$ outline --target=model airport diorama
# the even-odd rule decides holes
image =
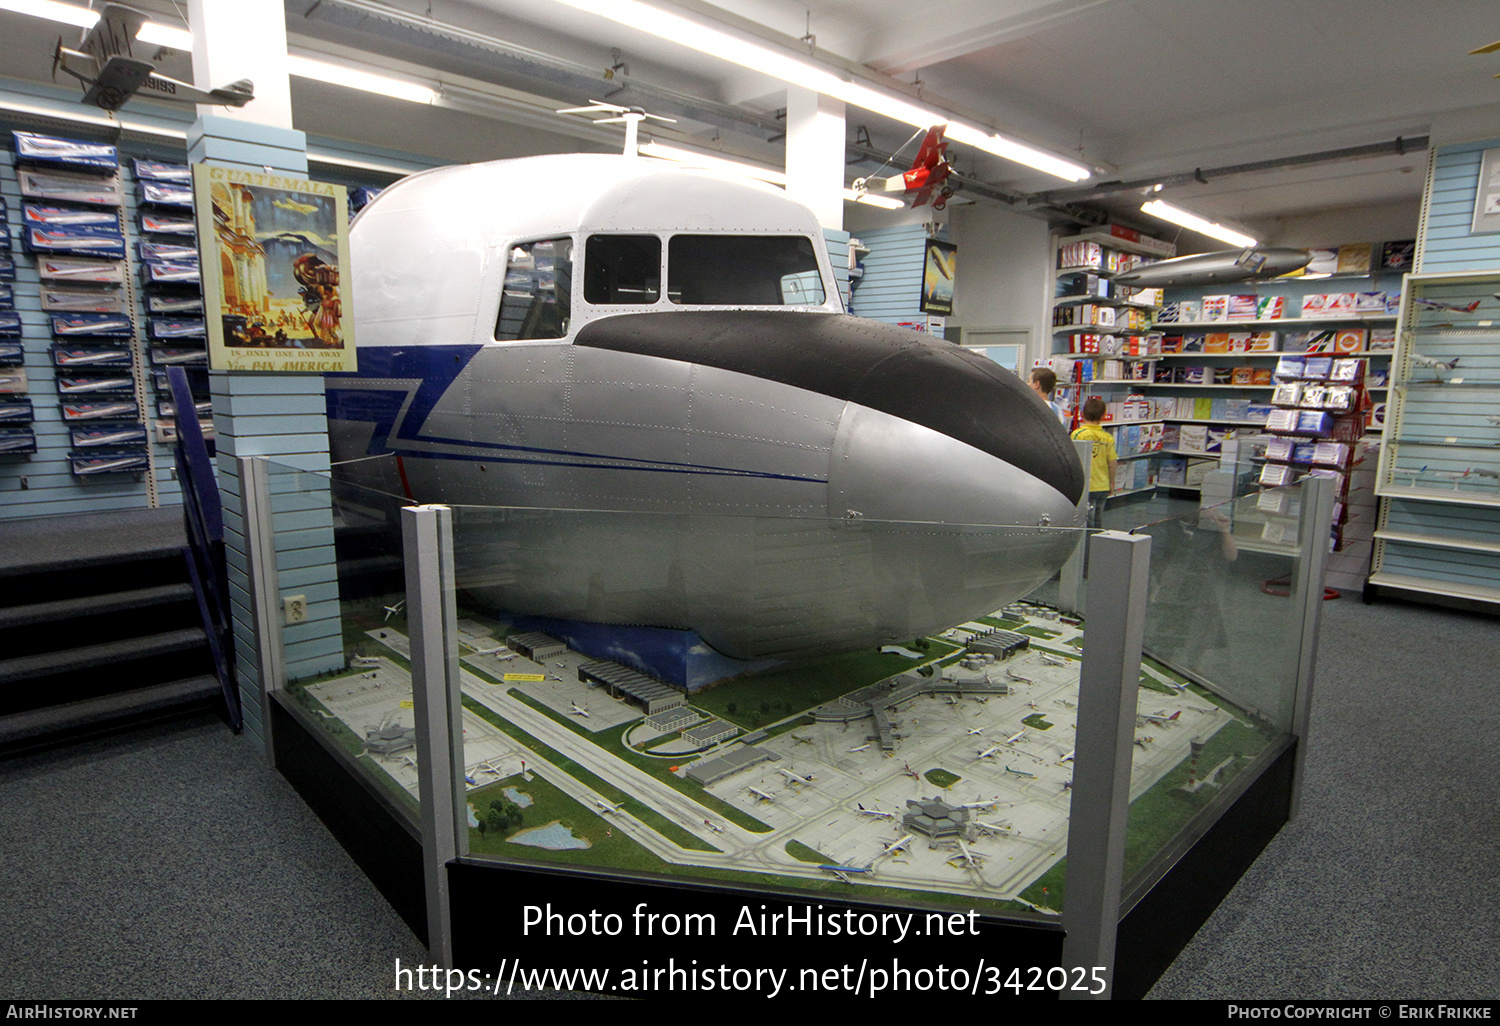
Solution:
[[[614,869],[765,882],[790,888],[933,900],[945,895],[993,907],[1060,912],[1083,624],[1042,606],[1021,602],[930,638],[763,671],[689,695],[619,664],[590,658],[539,632],[517,630],[466,610],[459,625],[464,713],[463,751],[472,853]],[[1129,871],[1139,868],[1270,741],[1273,732],[1233,706],[1149,659],[1142,669],[1131,786]],[[415,819],[417,776],[407,639],[400,601],[345,610],[351,666],[347,672],[293,685],[291,694]]]
[[[1084,471],[1059,421],[1013,372],[941,339],[844,315],[821,227],[808,209],[763,184],[626,157],[568,155],[441,169],[406,178],[370,203],[350,228],[359,371],[327,380],[336,496],[390,525],[396,505],[445,502],[460,514],[454,558],[462,606],[463,750],[472,852],[775,886],[1057,912],[1067,831],[1082,624],[1020,600],[1053,575],[1079,542]],[[1159,665],[1144,670],[1132,785],[1132,865],[1141,865],[1271,738],[1253,719]],[[348,670],[290,685],[295,702],[411,814],[417,784],[404,606],[400,598],[341,596]],[[630,658],[625,633],[643,624],[678,631],[680,661]]]

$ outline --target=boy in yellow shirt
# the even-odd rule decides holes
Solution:
[[[1084,424],[1070,434],[1072,439],[1093,442],[1089,489],[1090,493],[1089,527],[1102,529],[1102,515],[1106,499],[1113,489],[1117,464],[1117,454],[1112,434],[1100,426],[1107,410],[1103,398],[1092,396],[1085,401],[1081,414]]]

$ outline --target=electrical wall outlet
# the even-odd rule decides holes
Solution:
[[[305,595],[284,596],[284,623],[290,625],[302,622],[307,619],[307,601]]]

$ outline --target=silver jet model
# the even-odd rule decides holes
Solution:
[[[381,193],[353,222],[351,255],[359,371],[327,380],[333,454],[339,479],[416,502],[482,507],[459,510],[455,546],[459,585],[497,610],[596,623],[689,628],[720,653],[743,659],[795,657],[911,639],[997,609],[1045,581],[1074,548],[1085,476],[1071,443],[1049,408],[1011,371],[943,340],[843,313],[821,228],[810,210],[763,183],[623,156],[573,155],[529,158],[433,170],[407,178]]]

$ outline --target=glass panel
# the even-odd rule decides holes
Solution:
[[[1302,538],[1303,486],[1258,490],[1250,475],[1218,470],[1205,478],[1203,501],[1189,511],[1136,529],[1152,538],[1152,557],[1135,732],[1126,867],[1127,891],[1150,880],[1190,827],[1195,835],[1247,785],[1263,760],[1278,754],[1291,733],[1305,629],[1303,602],[1297,591],[1314,544],[1327,545],[1327,538]]]
[[[610,236],[595,235],[589,237],[586,244],[584,288],[586,301],[593,304],[647,304],[656,302],[660,295],[661,240],[653,235]]]
[[[720,235],[676,235],[669,241],[668,294],[673,303],[689,305],[778,306],[823,303],[825,294],[812,241],[803,236],[746,236]]]
[[[512,246],[508,259],[495,335],[496,340],[547,339],[566,337],[570,316],[570,294],[572,278],[572,239],[560,238],[522,243]]]
[[[279,586],[282,597],[301,592],[312,579],[329,580],[336,587],[337,599],[322,616],[310,602],[315,638],[299,637],[301,624],[282,628],[287,671],[283,705],[355,773],[369,781],[395,814],[416,825],[418,808],[418,780],[399,511],[405,500],[343,483],[332,484],[328,474],[307,472],[272,462],[271,485],[278,554]],[[309,532],[297,518],[317,514],[328,524],[331,505],[331,530]]]
[[[1019,565],[1050,566],[1077,544],[1079,532],[1032,525],[948,525],[836,520],[455,507],[454,525],[465,715],[462,763],[467,781],[469,854],[481,860],[526,861],[764,886],[780,890],[1036,915],[1058,912],[1060,904],[1014,897],[1063,857],[1069,804],[1067,748],[1023,750],[1014,736],[1034,705],[1076,689],[1076,648],[1051,655],[1053,631],[1077,629],[1053,611],[1027,605],[957,614],[962,586],[1006,590]],[[683,625],[677,629],[598,625],[613,609],[618,619]]]

